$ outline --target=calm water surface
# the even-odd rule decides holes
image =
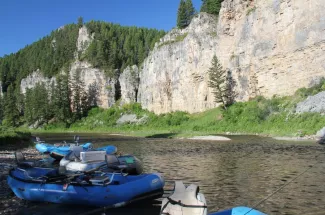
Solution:
[[[167,182],[181,180],[186,184],[194,183],[200,186],[200,191],[205,194],[208,204],[209,212],[217,211],[240,205],[251,207],[306,170],[307,171],[281,190],[256,207],[267,214],[305,214],[316,215],[325,214],[325,146],[320,146],[313,142],[297,142],[279,141],[268,138],[249,136],[232,136],[232,141],[226,142],[192,140],[158,139],[149,139],[93,134],[80,135],[81,142],[91,141],[95,146],[116,145],[120,152],[133,154],[142,160],[146,172],[158,172],[162,173]],[[73,135],[46,135],[40,136],[49,142],[55,142],[65,140],[70,141]],[[124,213],[120,211],[120,214],[134,214],[129,211]],[[48,208],[57,206],[47,205]]]

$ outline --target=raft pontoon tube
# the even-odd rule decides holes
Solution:
[[[36,201],[41,201],[66,204],[74,204],[95,206],[102,207],[120,207],[134,201],[146,199],[152,199],[161,197],[163,193],[164,180],[160,174],[156,173],[133,176],[120,173],[108,173],[96,172],[85,174],[61,175],[56,169],[34,167],[25,169],[17,168],[10,170],[7,181],[9,186],[17,197],[25,200]]]

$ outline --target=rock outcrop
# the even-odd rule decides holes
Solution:
[[[208,87],[208,78],[207,71],[211,64],[211,60],[214,54],[217,54],[217,39],[216,35],[217,29],[217,21],[215,17],[202,12],[194,18],[188,28],[182,30],[174,29],[161,39],[154,49],[145,60],[143,64],[143,68],[140,72],[140,79],[138,101],[146,108],[157,113],[162,113],[180,110],[191,112],[199,112],[216,106],[211,91]]]
[[[312,86],[325,76],[325,57],[324,53],[325,47],[325,6],[322,0],[276,0],[272,1],[264,0],[225,0],[222,5],[218,22],[206,14],[202,13],[194,19],[188,28],[180,31],[175,29],[168,33],[156,47],[146,60],[140,74],[139,100],[145,108],[159,113],[180,110],[191,112],[198,112],[215,106],[211,92],[207,85],[207,70],[211,65],[211,58],[215,53],[225,68],[229,68],[237,83],[238,100],[246,100],[257,95],[262,95],[267,97],[288,95],[292,94],[299,88]],[[177,42],[177,35],[187,35],[183,41]]]
[[[116,89],[117,83],[117,78],[113,77],[113,78],[106,76],[104,71],[100,69],[94,67],[89,63],[85,61],[81,63],[78,59],[78,56],[83,53],[88,47],[93,39],[94,35],[89,35],[86,27],[84,26],[79,29],[79,34],[76,46],[77,46],[77,51],[75,54],[76,59],[70,66],[69,72],[70,76],[70,80],[73,80],[73,76],[77,71],[80,72],[80,80],[84,83],[86,92],[87,91],[93,102],[92,103],[101,107],[106,108],[112,106],[119,97]],[[43,76],[40,70],[37,70],[30,75],[26,78],[22,79],[20,87],[22,93],[25,93],[27,88],[33,88],[36,84],[41,82],[46,83],[46,86],[50,86],[50,84],[56,80],[55,77],[50,78],[50,79]],[[55,40],[51,43],[55,45]]]
[[[92,99],[95,103],[95,105],[105,108],[107,108],[111,106],[115,103],[116,99],[116,85],[117,81],[115,77],[111,78],[106,76],[104,71],[93,67],[90,63],[84,62],[76,61],[71,64],[70,73],[70,77],[72,81],[74,75],[77,71],[80,72],[80,79],[85,85],[86,90]]]
[[[120,76],[119,79],[120,86],[121,92],[121,104],[136,102],[137,102],[137,97],[139,85],[139,73],[138,68],[137,66],[133,66],[131,67],[127,67]]]
[[[275,95],[280,95],[280,96],[293,94],[298,88],[311,86],[318,82],[321,77],[325,76],[325,57],[324,53],[325,47],[325,6],[323,0],[275,0],[271,1],[265,0],[225,0],[221,8],[218,26],[218,37],[217,56],[223,61],[224,65],[232,70],[237,77],[240,95],[239,99],[245,100],[256,95],[262,95],[268,97]]]
[[[33,88],[39,83],[44,83],[47,88],[49,89],[53,82],[55,83],[56,81],[54,77],[50,78],[44,77],[40,70],[36,70],[38,71],[35,71],[25,78],[21,80],[20,87],[20,89],[21,93],[25,94],[27,89],[29,89]]]
[[[321,113],[325,114],[325,91],[324,91],[312,96],[310,96],[305,100],[297,104],[296,109],[296,113],[313,112]]]
[[[77,42],[77,47],[76,58],[85,52],[91,43],[94,38],[94,34],[92,35],[89,34],[87,29],[86,26],[82,26],[79,30],[79,32]]]

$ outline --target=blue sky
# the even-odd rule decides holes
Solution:
[[[53,30],[69,23],[76,23],[79,16],[83,17],[85,22],[92,20],[99,20],[116,23],[123,25],[144,27],[161,29],[165,30],[169,30],[176,25],[177,10],[180,0],[51,0],[1,0],[0,7],[0,57],[15,52],[29,44],[34,42],[48,34]],[[196,9],[199,10],[201,4],[201,0],[192,0]]]

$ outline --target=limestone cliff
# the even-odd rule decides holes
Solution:
[[[29,89],[33,88],[39,83],[44,83],[47,88],[49,89],[49,88],[54,81],[55,84],[55,80],[56,81],[54,77],[50,78],[46,78],[41,72],[42,71],[38,70],[32,73],[24,79],[22,79],[20,86],[21,93],[25,94],[26,90]]]
[[[106,76],[104,71],[100,69],[93,67],[90,63],[86,62],[79,62],[78,57],[86,50],[93,39],[94,35],[89,35],[87,28],[84,26],[79,29],[79,33],[77,43],[77,51],[75,54],[75,61],[70,64],[69,70],[70,80],[72,80],[74,75],[76,71],[80,72],[80,76],[81,80],[85,85],[85,89],[92,98],[95,104],[101,107],[106,108],[110,107],[115,103],[116,99],[116,89],[117,81],[116,77],[112,78]],[[33,88],[36,84],[41,82],[46,83],[46,86],[50,86],[53,81],[55,82],[55,77],[52,77],[51,79],[44,77],[40,70],[37,70],[30,75],[26,78],[22,79],[20,87],[22,93],[25,93],[27,88]]]
[[[218,39],[217,54],[222,60],[225,66],[231,69],[237,77],[239,86],[240,98],[245,100],[256,95],[262,95],[268,97],[275,95],[288,95],[294,93],[298,88],[310,86],[318,82],[319,79],[325,75],[324,55],[325,45],[325,5],[323,0],[245,0],[227,0],[223,2],[218,24]]]
[[[111,106],[115,103],[115,98],[116,88],[115,90],[116,82],[116,78],[107,77],[103,71],[99,69],[92,67],[92,65],[86,62],[81,62],[76,60],[75,62],[71,64],[70,71],[70,75],[71,81],[76,71],[80,72],[80,76],[81,80],[85,85],[86,91],[88,91],[88,94],[92,96],[95,100],[96,105],[101,106],[99,107],[107,108]]]
[[[207,71],[210,65],[213,55],[216,54],[217,39],[216,35],[217,29],[217,22],[216,17],[203,13],[194,18],[188,28],[182,30],[174,29],[170,32],[157,44],[152,52],[144,62],[142,71],[140,69],[140,79],[138,100],[143,107],[155,112],[160,113],[181,110],[192,112],[199,112],[216,106],[210,90],[207,85],[208,80]]]
[[[127,67],[120,76],[119,79],[119,81],[121,89],[121,104],[128,103],[137,102],[137,97],[139,85],[139,75],[138,68],[137,66],[133,66],[131,67]]]
[[[225,68],[229,68],[237,82],[238,100],[246,100],[257,95],[262,95],[268,97],[275,95],[288,95],[294,93],[298,88],[310,86],[318,82],[320,78],[325,76],[325,33],[325,5],[323,0],[231,0],[225,0],[222,5],[218,21],[206,14],[202,13],[195,18],[187,29],[181,30],[173,30],[163,38],[146,60],[140,73],[140,83],[138,100],[142,103],[143,107],[158,113],[180,110],[191,112],[198,112],[215,106],[211,92],[207,85],[207,70],[211,65],[212,56],[216,54]],[[184,35],[185,39],[180,40]]]

